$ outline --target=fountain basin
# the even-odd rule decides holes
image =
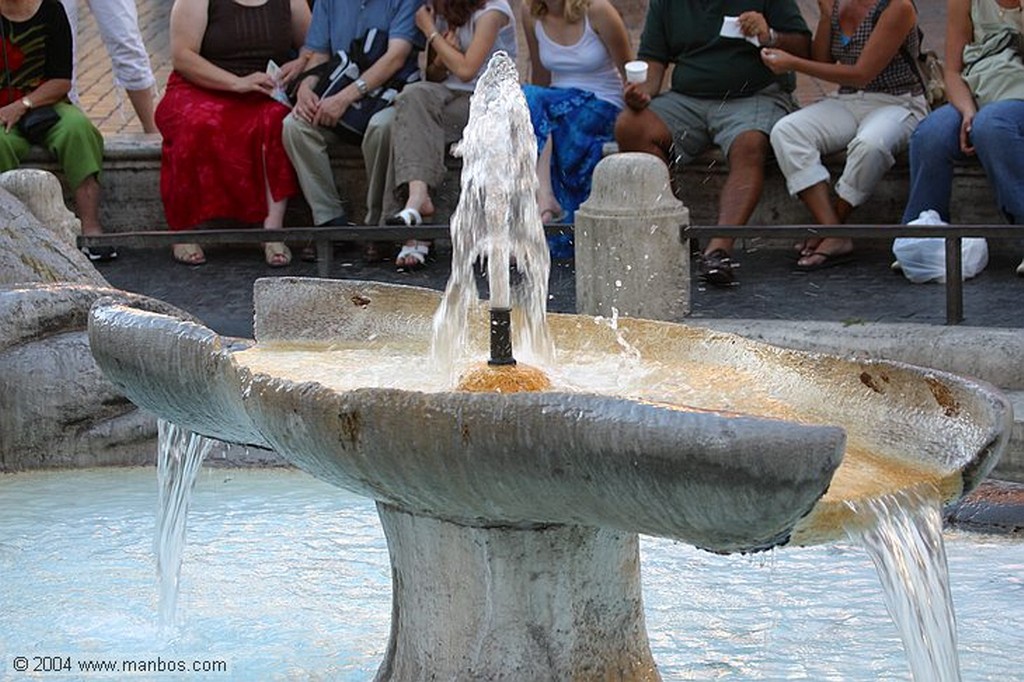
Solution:
[[[487,353],[486,308],[472,310],[464,362],[451,373],[428,362],[430,331],[439,292],[378,283],[277,278],[256,283],[256,343],[222,338],[200,325],[110,301],[97,303],[90,312],[89,341],[99,366],[134,402],[188,429],[214,438],[269,447],[321,479],[376,500],[391,554],[394,600],[391,640],[378,680],[473,676],[502,680],[513,657],[516,679],[658,679],[643,625],[636,533],[668,537],[719,553],[755,551],[782,544],[812,544],[836,540],[856,521],[855,502],[921,486],[932,486],[945,502],[957,499],[987,474],[1004,447],[1013,417],[1005,397],[981,382],[892,362],[862,361],[786,350],[724,334],[664,322],[547,315],[558,358],[548,367],[552,391],[509,395],[453,392],[454,376]]]
[[[559,352],[555,378],[590,371],[633,376],[609,381],[573,378],[572,391],[510,395],[454,393],[427,360],[431,317],[440,299],[436,291],[378,283],[278,278],[257,281],[255,289],[255,343],[221,337],[198,324],[112,302],[95,306],[90,319],[90,343],[101,369],[136,403],[198,433],[228,441],[271,447],[316,476],[391,505],[461,523],[584,523],[671,537],[716,551],[744,551],[786,540],[787,531],[825,494],[844,449],[861,454],[842,489],[825,496],[800,527],[802,544],[837,538],[844,515],[842,498],[879,493],[873,478],[890,478],[893,490],[922,475],[937,484],[945,501],[953,501],[977,485],[993,466],[1007,439],[1013,412],[1003,395],[985,383],[893,362],[863,361],[781,349],[726,334],[657,321],[621,320],[617,329],[588,317],[552,314],[547,317]],[[670,485],[668,469],[681,466],[680,488],[661,500],[635,491],[645,484]],[[486,356],[486,324],[471,324],[471,355]],[[744,537],[701,536],[745,524]],[[376,358],[382,370],[365,374],[367,358]],[[539,486],[537,498],[524,501],[521,491]],[[588,488],[585,495],[570,494],[563,484]],[[486,320],[483,304],[473,315]]]

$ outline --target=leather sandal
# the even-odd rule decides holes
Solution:
[[[713,251],[699,256],[698,265],[700,276],[705,282],[714,286],[730,287],[736,284],[734,269],[740,265],[733,261],[729,253],[722,249],[716,249]]]
[[[205,255],[199,244],[189,243],[183,243],[172,245],[172,251],[175,261],[184,265],[194,266],[206,263]]]
[[[282,242],[268,242],[263,244],[266,264],[271,267],[282,267],[290,265],[292,258],[292,254],[288,246]]]

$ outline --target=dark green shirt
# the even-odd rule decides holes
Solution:
[[[789,92],[795,87],[795,76],[791,73],[777,76],[764,66],[759,55],[759,48],[744,40],[719,37],[724,16],[738,16],[746,11],[757,11],[764,15],[770,27],[780,33],[804,33],[809,36],[810,32],[794,0],[650,0],[637,58],[675,65],[670,89],[682,94],[705,98],[727,98],[748,96],[777,81]]]

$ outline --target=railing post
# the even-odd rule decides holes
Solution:
[[[946,325],[956,325],[963,321],[963,287],[962,264],[962,242],[961,237],[945,237],[946,279]]]
[[[678,321],[690,312],[690,260],[686,241],[680,239],[680,226],[689,225],[689,212],[673,194],[667,166],[655,156],[642,153],[619,153],[603,158],[594,171],[591,195],[576,213],[575,236],[577,309],[579,313],[611,317],[614,311],[622,316]]]

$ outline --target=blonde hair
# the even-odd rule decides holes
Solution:
[[[584,15],[591,4],[591,0],[565,0],[564,18],[570,23],[574,23],[580,20]],[[530,12],[532,16],[538,17],[542,17],[549,13],[549,9],[547,4],[547,0],[530,0]]]

